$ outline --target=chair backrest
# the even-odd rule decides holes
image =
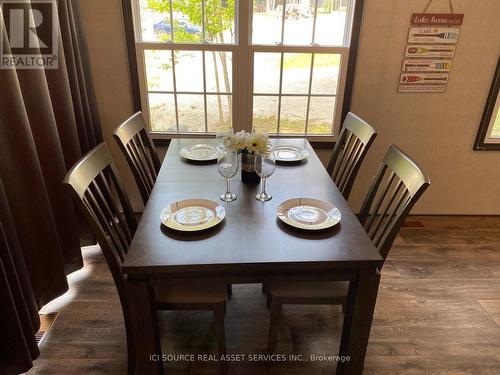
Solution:
[[[144,203],[146,204],[153,187],[161,165],[160,161],[153,143],[146,129],[146,124],[142,112],[139,111],[124,122],[113,132],[113,136],[124,155],[130,167]]]
[[[360,210],[359,220],[385,260],[399,230],[414,205],[430,184],[430,180],[414,161],[407,155],[394,145],[390,145],[388,150],[367,194]]]
[[[336,185],[342,193],[346,200],[348,199],[355,179],[366,154],[374,140],[377,134],[374,128],[364,121],[350,112],[346,116],[338,141],[335,145],[327,170]]]
[[[102,143],[91,150],[74,165],[64,178],[64,184],[69,188],[94,232],[104,255],[117,287],[123,307],[125,306],[125,282],[122,270],[122,265],[137,227],[137,223],[128,198],[123,190],[110,153],[106,145]]]

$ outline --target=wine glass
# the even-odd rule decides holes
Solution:
[[[218,128],[216,132],[216,143],[217,149],[222,150],[225,148],[224,144],[224,140],[227,136],[231,136],[233,134],[233,130],[231,127],[227,126],[223,126],[223,127]]]
[[[239,160],[237,151],[230,149],[219,150],[218,161],[217,160],[219,173],[226,179],[227,188],[226,193],[221,195],[220,198],[222,201],[229,202],[236,200],[237,198],[236,194],[230,192],[230,179],[237,173],[239,165]]]
[[[270,201],[273,197],[266,192],[266,182],[267,178],[271,176],[275,170],[276,164],[274,153],[273,151],[263,153],[257,152],[255,156],[254,167],[256,172],[261,178],[262,183],[261,186],[261,192],[256,195],[255,198],[262,202]]]

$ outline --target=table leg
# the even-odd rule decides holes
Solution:
[[[338,362],[337,367],[336,375],[361,375],[363,370],[365,358],[377,296],[380,277],[379,271],[373,274],[360,274],[357,280],[350,282],[349,291],[344,320],[339,351],[339,356],[350,357],[350,361]]]
[[[156,312],[153,305],[154,301],[153,291],[149,286],[147,281],[128,279],[126,285],[128,296],[128,303],[129,321],[132,326],[132,334],[134,342],[136,367],[135,373],[140,375],[145,374],[162,374],[162,359]]]

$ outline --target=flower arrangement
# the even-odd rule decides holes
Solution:
[[[244,153],[254,154],[258,152],[261,153],[265,153],[269,152],[271,147],[269,139],[267,134],[263,133],[255,132],[249,133],[243,130],[234,134],[230,134],[223,139],[224,146],[233,150]]]

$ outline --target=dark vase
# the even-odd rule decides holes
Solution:
[[[244,151],[241,155],[241,181],[245,183],[252,184],[257,184],[260,182],[260,178],[255,171],[254,164],[255,155]]]

